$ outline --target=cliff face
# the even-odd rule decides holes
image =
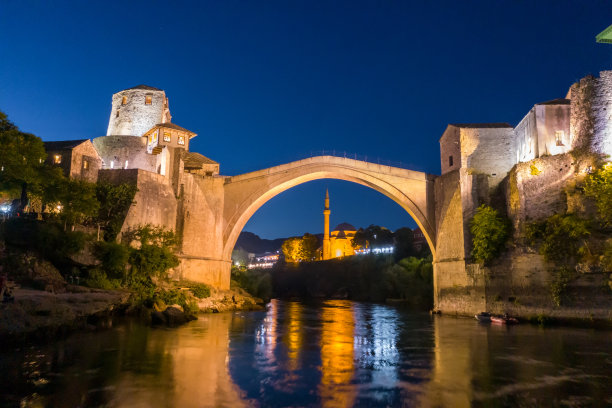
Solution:
[[[547,156],[517,164],[510,172],[501,186],[506,212],[513,226],[513,235],[512,243],[503,255],[486,267],[482,265],[472,265],[485,276],[485,294],[487,310],[496,313],[509,313],[524,317],[545,316],[563,319],[593,319],[612,323],[612,291],[608,286],[610,271],[606,271],[596,260],[579,260],[575,263],[547,262],[544,256],[539,253],[538,248],[525,238],[525,232],[529,224],[542,221],[554,215],[573,214],[583,219],[593,219],[596,214],[593,202],[582,193],[580,186],[587,175],[584,157],[580,159],[571,154]],[[593,232],[588,239],[587,247],[594,248],[603,243],[609,237],[604,234]]]

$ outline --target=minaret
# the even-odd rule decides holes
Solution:
[[[330,214],[329,203],[329,196],[328,191],[326,188],[325,207],[323,212],[324,216],[324,232],[323,243],[322,260],[326,260],[331,258],[330,249],[330,229],[329,218]]]

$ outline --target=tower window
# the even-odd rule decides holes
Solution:
[[[146,96],[145,97],[145,104],[147,105],[151,105],[152,103],[152,96],[148,95]]]
[[[122,101],[121,105],[126,105],[127,101],[127,96],[123,96],[122,99]]]
[[[119,112],[121,111],[117,110],[116,112],[116,116],[118,119],[119,116]]]
[[[563,142],[564,132],[565,131],[560,130],[555,132],[555,138],[557,147],[558,146],[564,146]]]
[[[452,167],[453,165],[453,156],[451,156],[453,155],[449,156],[449,167]]]
[[[54,156],[54,164],[59,164],[61,163],[61,159],[62,159],[61,155],[57,154],[55,155]]]
[[[178,136],[178,144],[180,145],[184,145],[185,143],[185,141],[184,136]]]
[[[171,140],[171,136],[169,132],[164,132],[163,139],[166,142],[170,142]]]

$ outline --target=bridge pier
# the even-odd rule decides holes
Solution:
[[[231,266],[232,262],[231,259],[227,260],[198,257],[183,255],[179,255],[180,264],[176,271],[181,279],[204,283],[221,290],[229,290],[230,286]]]

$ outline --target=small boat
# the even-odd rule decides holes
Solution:
[[[516,324],[519,322],[516,318],[508,316],[506,313],[505,315],[501,316],[491,316],[490,319],[492,323],[499,324]]]
[[[491,314],[487,312],[482,312],[477,314],[476,313],[475,318],[480,322],[491,322]]]

